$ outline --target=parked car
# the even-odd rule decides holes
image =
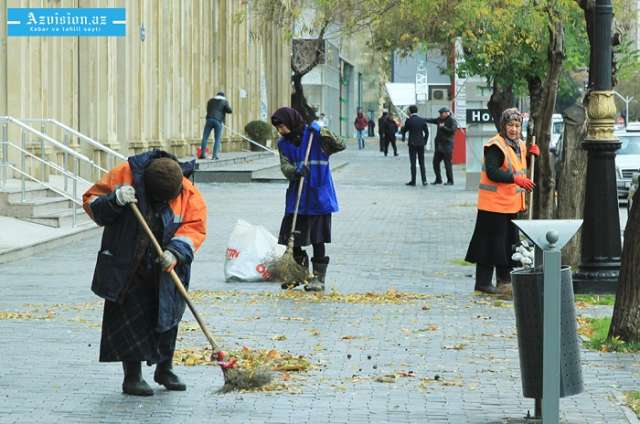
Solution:
[[[629,123],[625,131],[617,131],[613,134],[622,142],[620,149],[616,153],[616,160],[615,158],[616,168],[617,190],[619,200],[623,203],[627,202],[629,195],[629,191],[634,174],[640,172],[640,123]]]
[[[563,119],[561,114],[553,114],[552,117],[551,133],[551,137],[549,147],[550,151],[555,154],[556,149],[558,141],[563,133],[564,126]]]

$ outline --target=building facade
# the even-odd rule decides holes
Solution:
[[[57,0],[0,0],[0,115],[21,118],[53,118],[126,155],[152,148],[163,148],[181,156],[193,155],[202,135],[207,100],[223,90],[233,107],[233,114],[228,116],[223,151],[239,147],[239,134],[250,120],[266,118],[271,111],[290,102],[290,64],[291,44],[284,29],[276,26],[269,28],[260,27],[252,16],[251,3],[232,0]],[[7,37],[7,7],[67,8],[126,7],[126,37]]]

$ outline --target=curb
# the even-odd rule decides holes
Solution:
[[[13,248],[6,250],[0,252],[0,264],[7,263],[27,257],[76,241],[82,240],[92,236],[102,228],[92,224],[92,225],[77,229],[76,231],[49,239],[40,241],[30,245]]]

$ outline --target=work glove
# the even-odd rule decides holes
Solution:
[[[532,191],[535,187],[535,183],[525,176],[519,175],[514,177],[514,183],[520,187],[528,191]]]
[[[533,144],[529,147],[529,151],[528,149],[529,154],[533,155],[537,157],[540,155],[540,150],[537,144]]]
[[[178,262],[177,258],[172,252],[168,250],[164,250],[163,254],[159,257],[156,261],[160,266],[163,271],[167,272],[171,272],[176,266]]]
[[[307,176],[309,172],[309,166],[303,163],[298,164],[295,171],[295,175],[298,177],[305,177]]]
[[[116,189],[115,193],[116,199],[116,203],[120,206],[125,206],[130,203],[138,202],[135,195],[136,193],[134,187],[128,185],[124,185]]]

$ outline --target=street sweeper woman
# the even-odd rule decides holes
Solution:
[[[286,192],[285,211],[279,234],[279,244],[287,245],[291,233],[298,194],[298,185],[302,183],[302,190],[300,195],[298,215],[295,227],[293,257],[298,264],[308,270],[309,258],[303,247],[313,245],[312,265],[313,276],[304,288],[308,291],[324,291],[324,283],[329,259],[325,251],[325,244],[331,242],[331,215],[339,210],[330,169],[329,156],[345,149],[345,144],[328,130],[315,123],[308,125],[297,111],[291,108],[284,107],[277,110],[270,120],[281,136],[278,145],[282,172],[290,183]],[[304,283],[303,281],[285,281],[281,288],[288,289]],[[304,160],[310,143],[308,162]]]
[[[484,145],[484,161],[480,178],[477,206],[478,210],[475,228],[465,260],[476,264],[475,290],[491,294],[510,291],[510,271],[515,264],[511,259],[514,247],[519,241],[518,230],[511,221],[516,218],[517,214],[525,210],[525,193],[533,190],[535,185],[527,176],[527,147],[521,137],[522,115],[516,108],[509,108],[502,113],[499,133]],[[538,145],[533,144],[529,149],[529,155],[539,155]],[[497,288],[491,284],[495,267]]]
[[[193,163],[181,164],[171,155],[162,151],[154,150],[128,158],[127,162],[112,169],[83,195],[83,206],[88,215],[99,225],[105,226],[93,278],[92,289],[95,294],[105,299],[99,361],[104,362],[122,362],[124,371],[123,392],[131,395],[146,396],[153,395],[153,391],[142,377],[141,361],[146,361],[148,365],[157,364],[153,380],[171,390],[186,390],[186,386],[171,369],[179,323],[185,308],[185,302],[167,273],[174,269],[187,288],[194,254],[204,241],[206,232],[207,207],[199,192],[186,177],[193,171]],[[130,207],[130,203],[136,203],[163,249],[163,255],[159,257]]]

